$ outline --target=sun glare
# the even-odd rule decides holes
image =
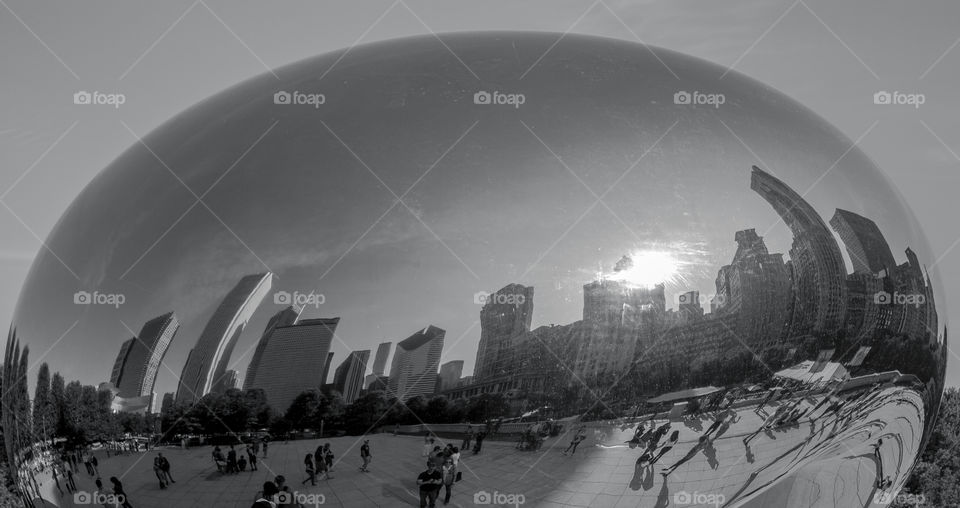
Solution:
[[[610,273],[606,278],[620,281],[640,287],[649,287],[672,280],[677,274],[679,266],[678,260],[669,253],[660,251],[641,251],[629,253],[629,257],[632,261],[632,265],[624,269]]]

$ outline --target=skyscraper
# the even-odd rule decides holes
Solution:
[[[475,367],[475,378],[482,381],[505,374],[512,343],[521,335],[530,331],[533,309],[534,288],[517,284],[509,284],[484,299],[480,315],[481,332]]]
[[[604,372],[611,373],[621,372],[633,362],[638,344],[642,349],[649,346],[665,312],[665,296],[663,283],[650,287],[635,287],[625,282],[611,279],[602,279],[583,286],[584,302],[579,351],[577,355],[574,371],[583,379],[592,378]]]
[[[126,365],[126,361],[130,351],[136,341],[136,338],[130,338],[122,343],[114,362],[111,374],[110,381],[116,389],[120,380],[123,376],[123,370]]]
[[[461,377],[464,364],[464,360],[455,360],[441,364],[438,382],[438,391],[456,387]]]
[[[434,393],[440,358],[442,352],[445,333],[443,329],[430,325],[398,343],[394,355],[389,378],[389,392],[402,400],[407,400],[416,396],[423,396]]]
[[[361,351],[352,351],[340,366],[335,370],[334,383],[335,389],[342,393],[343,401],[348,404],[351,403],[358,397],[363,386],[364,375],[370,354],[370,350],[363,350]]]
[[[231,389],[239,388],[239,372],[234,369],[229,369],[225,371],[221,384],[224,391]]]
[[[153,393],[157,372],[171,342],[181,325],[172,311],[146,322],[137,336],[124,342],[115,362],[111,381],[119,391],[119,396],[125,398],[147,396]]]
[[[334,356],[334,352],[330,351],[327,355],[324,361],[323,366],[320,377],[322,382],[322,384],[326,384]]]
[[[721,267],[716,280],[717,310],[722,313],[737,313],[735,329],[738,337],[749,345],[760,342],[767,345],[784,337],[789,323],[792,302],[790,274],[780,254],[770,254],[762,238],[752,228],[734,233],[738,247],[731,264]]]
[[[789,333],[794,336],[816,332],[835,333],[844,326],[846,299],[846,269],[837,242],[815,209],[788,185],[754,165],[751,177],[751,188],[770,204],[793,233],[793,241],[790,253],[794,276],[793,280],[794,302]]]
[[[320,389],[324,383],[323,367],[327,361],[334,333],[340,318],[301,319],[296,325],[275,327],[260,357],[259,364],[256,368],[257,376],[250,388],[264,390],[268,403],[276,413],[283,414],[298,395],[308,389]]]
[[[211,317],[190,353],[181,375],[177,395],[177,401],[193,402],[209,392],[219,390],[233,350],[240,335],[262,300],[270,290],[272,274],[266,273],[244,276],[226,296]]]
[[[174,392],[167,392],[163,395],[160,409],[160,413],[162,414],[168,411],[172,406],[174,402]]]
[[[390,352],[391,342],[383,342],[378,346],[372,369],[372,374],[377,375],[383,375],[385,371],[386,362]]]
[[[248,366],[243,385],[244,389],[250,388],[253,384],[257,374],[257,369],[260,363],[263,352],[268,342],[270,336],[277,327],[296,325],[303,308],[298,309],[293,306],[288,306],[270,318],[266,327],[258,342],[251,360]]]
[[[896,266],[891,249],[876,223],[872,220],[849,211],[837,209],[831,219],[830,224],[838,234],[845,246],[850,258],[854,272],[877,274],[885,270],[890,271]]]

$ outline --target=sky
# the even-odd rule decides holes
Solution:
[[[6,1],[0,5],[0,66],[5,69],[0,104],[0,226],[5,239],[0,252],[0,317],[8,323],[32,260],[58,219],[85,185],[143,135],[192,105],[243,80],[292,62],[343,47],[402,36],[471,30],[533,30],[589,34],[643,42],[702,58],[760,80],[813,109],[854,141],[881,168],[912,207],[931,244],[927,263],[941,270],[947,301],[939,313],[950,320],[960,312],[955,299],[960,231],[953,192],[960,183],[960,126],[955,114],[959,101],[954,90],[960,64],[956,4],[928,2],[922,11],[903,3],[732,2],[716,5],[693,2],[542,2],[473,4],[452,2],[288,3],[278,6],[219,2],[144,5],[86,4],[60,6]],[[417,222],[399,214],[386,216],[381,234],[372,236],[369,255],[331,274],[353,283],[366,277],[380,288],[388,274],[376,273],[383,250],[433,240]],[[573,272],[552,288],[537,286],[536,303],[553,297],[557,314],[535,315],[535,324],[572,321],[578,307],[577,285],[589,278],[587,263],[579,261],[564,268]],[[440,140],[395,181],[385,178],[389,187],[405,189],[414,168],[428,166],[470,123],[449,127],[448,139]],[[118,108],[74,106],[71,95],[80,90],[123,93],[128,101]],[[198,302],[211,302],[228,290],[225,273],[191,279]],[[881,90],[925,94],[920,107],[874,105],[873,94]],[[478,289],[475,277],[447,253],[440,253],[471,293]],[[382,335],[367,333],[363,344],[400,339],[416,331],[397,332],[387,320]],[[178,366],[195,334],[185,328],[168,360]],[[216,241],[232,243],[237,239],[198,214],[197,223],[219,231]],[[300,266],[304,259],[278,259],[279,253],[270,253],[270,268]],[[181,210],[191,202],[189,193],[169,194],[171,209]],[[327,263],[337,257],[337,249],[312,254],[306,262]],[[464,359],[471,366],[473,350],[455,349],[443,360]],[[333,299],[322,312],[339,312],[357,302]],[[358,207],[356,220],[368,223],[382,211]],[[418,313],[411,298],[393,301],[400,312]],[[412,209],[429,211],[431,193],[424,190],[424,202],[409,202]],[[237,248],[250,273],[265,268]],[[252,126],[247,140],[236,140],[239,151],[263,133]],[[159,309],[126,324],[135,331],[144,320],[170,309]],[[478,332],[462,325],[447,343]],[[611,250],[595,257],[611,264],[623,253]],[[496,136],[481,125],[472,143],[482,145],[483,136]],[[596,187],[602,189],[613,177],[598,170]],[[428,278],[433,267],[415,263],[410,268]],[[434,228],[456,230],[457,217],[444,217],[447,222]],[[310,227],[295,214],[284,219],[307,231]],[[960,374],[951,368],[947,384],[958,385]],[[211,209],[229,204],[211,193]],[[760,204],[745,216],[772,212]],[[128,334],[120,328],[112,340],[118,345]],[[202,192],[211,180],[190,180]],[[215,258],[193,261],[202,266],[216,265]],[[894,255],[902,261],[902,245],[893,244]],[[100,355],[112,359],[115,353],[106,345]],[[154,219],[169,224],[179,213]],[[249,328],[262,331],[262,315]],[[169,384],[174,374],[167,372],[159,382]],[[438,321],[453,309],[431,314]],[[242,181],[223,180],[225,190]],[[369,198],[389,203],[389,194]],[[178,243],[159,243],[175,252]],[[150,281],[149,271],[141,267],[140,276]],[[392,162],[367,160],[374,167]],[[576,154],[562,154],[576,165]],[[732,230],[717,233],[732,239]]]

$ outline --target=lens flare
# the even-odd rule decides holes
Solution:
[[[662,251],[635,251],[621,259],[614,271],[605,278],[620,281],[636,287],[651,287],[655,285],[672,281],[679,274],[679,260],[668,252]]]

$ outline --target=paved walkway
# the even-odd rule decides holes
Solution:
[[[837,424],[833,418],[810,421],[760,434],[746,446],[742,438],[756,430],[764,418],[751,407],[738,410],[739,420],[709,446],[665,478],[659,473],[688,453],[711,420],[674,422],[673,428],[681,431],[679,443],[652,468],[637,469],[634,464],[641,451],[622,444],[632,436],[632,430],[617,431],[603,444],[591,436],[572,457],[562,455],[570,436],[548,439],[540,451],[516,451],[511,443],[486,441],[481,455],[465,454],[461,462],[463,480],[455,485],[451,506],[473,507],[475,495],[494,494],[493,507],[510,495],[522,495],[524,506],[567,507],[652,507],[683,506],[681,494],[693,496],[687,506],[713,506],[722,494],[724,502],[753,507],[783,505],[785,497],[805,499],[803,506],[869,506],[878,472],[872,445],[882,435],[885,444],[880,451],[885,470],[894,480],[894,492],[900,487],[917,452],[923,424],[915,409],[921,403],[914,393],[891,387],[854,419]],[[121,476],[133,507],[250,507],[263,482],[281,473],[300,495],[324,500],[323,506],[359,508],[419,506],[415,476],[423,470],[422,437],[381,434],[369,436],[373,460],[370,473],[359,472],[359,441],[355,436],[328,439],[337,455],[333,479],[302,487],[304,454],[313,452],[321,440],[272,442],[268,458],[260,458],[260,471],[226,475],[216,472],[209,447],[161,450],[170,460],[176,483],[161,491],[151,468],[154,452],[109,458],[100,455],[100,472],[106,486],[110,476]],[[93,491],[93,479],[82,470],[76,476],[79,489]],[[69,495],[62,498],[62,506],[76,506]]]

